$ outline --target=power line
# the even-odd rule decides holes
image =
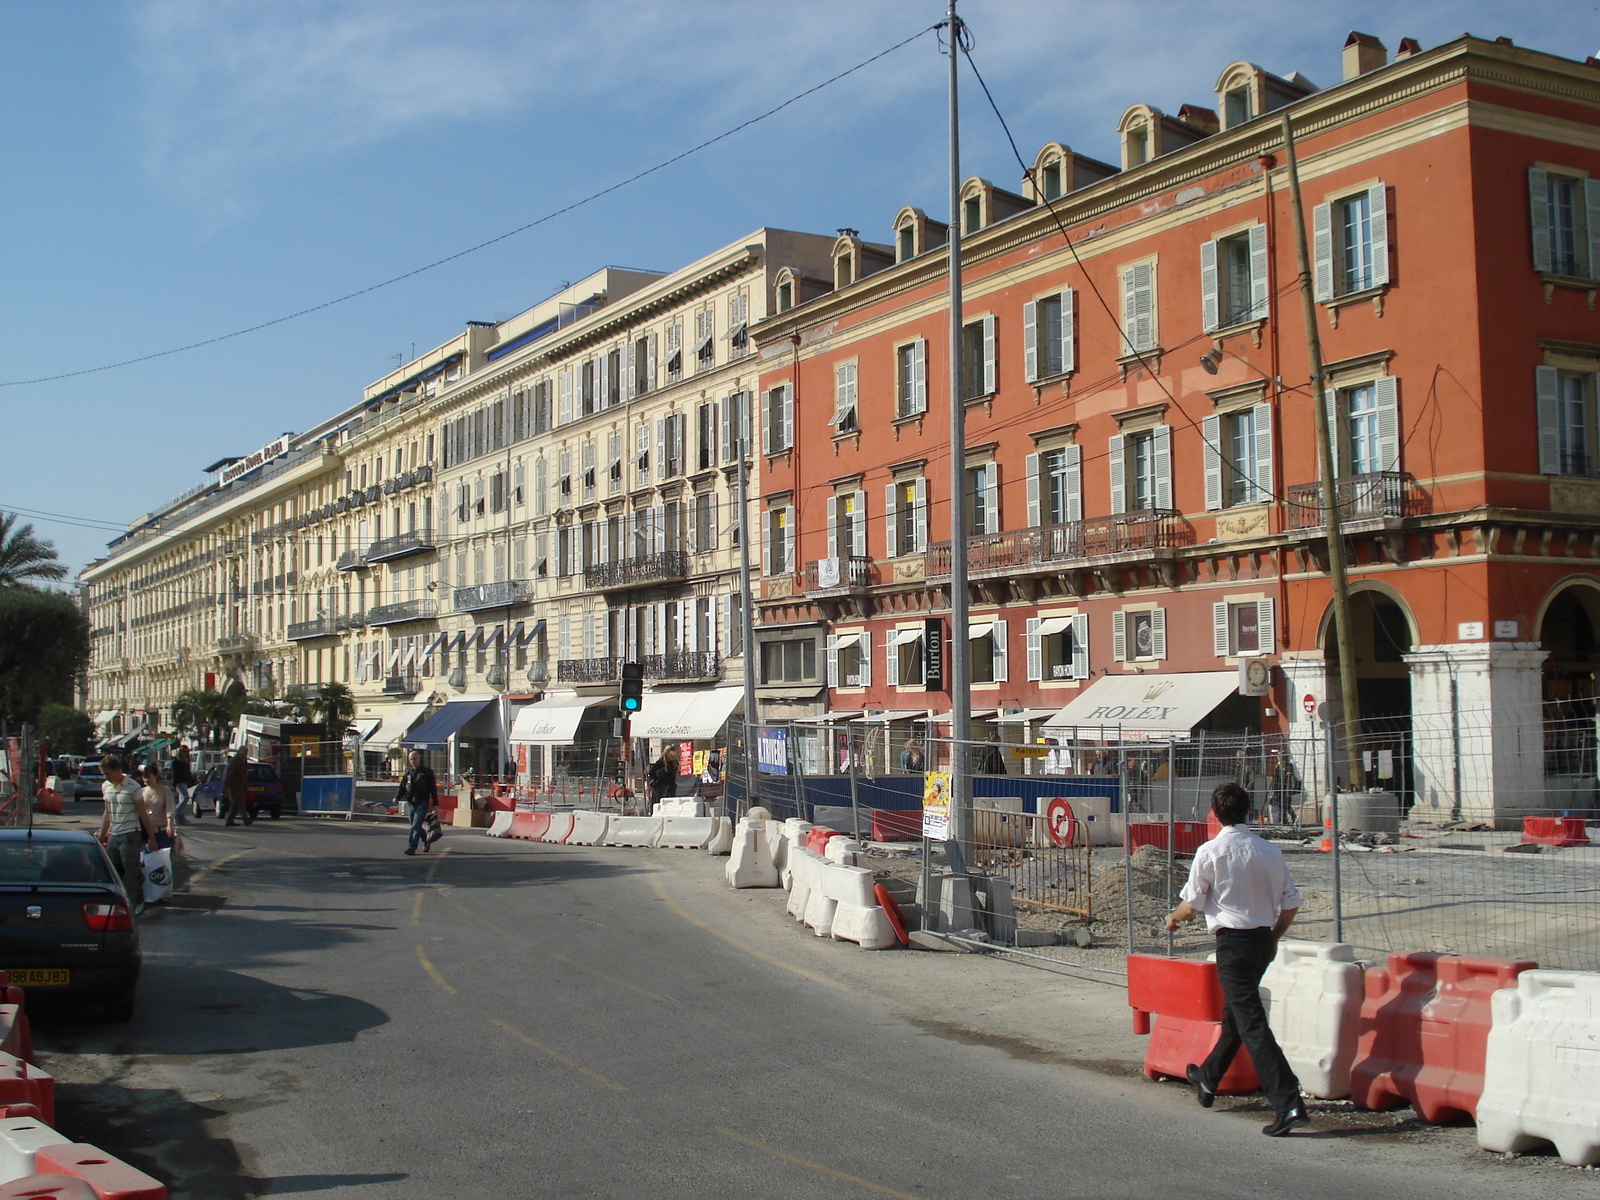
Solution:
[[[0,381],[0,387],[27,386],[100,373],[175,355],[254,333],[313,314],[412,278],[495,245],[591,203],[661,171],[778,114],[789,107],[901,49],[938,28],[929,26],[765,111],[683,151],[527,223],[482,242],[387,279],[297,311],[224,334],[169,349],[103,365],[29,379]]]
[[[116,531],[120,533],[126,531],[126,525],[92,518],[79,517],[39,510],[34,510],[0,503],[0,513],[10,512],[32,521],[41,521],[46,523],[71,525],[90,529]]]

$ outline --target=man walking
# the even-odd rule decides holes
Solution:
[[[224,776],[222,789],[227,825],[233,826],[238,823],[237,819],[242,815],[246,826],[253,823],[255,817],[249,806],[248,771],[249,757],[247,747],[240,747],[227,766]]]
[[[97,838],[105,847],[122,880],[125,892],[136,913],[143,911],[143,874],[140,856],[141,848],[154,852],[157,847],[154,824],[144,804],[139,785],[125,774],[120,759],[113,755],[107,755],[102,759],[104,811]]]
[[[1277,942],[1295,919],[1301,900],[1279,849],[1249,831],[1245,824],[1250,810],[1250,795],[1236,783],[1224,783],[1212,793],[1211,810],[1224,829],[1197,851],[1178,906],[1165,918],[1168,931],[1202,913],[1215,936],[1217,973],[1225,1001],[1220,1038],[1203,1065],[1189,1067],[1188,1076],[1201,1107],[1211,1108],[1217,1086],[1243,1043],[1276,1116],[1262,1131],[1266,1136],[1280,1137],[1309,1122],[1296,1077],[1272,1034],[1259,993],[1259,983],[1276,953]]]
[[[420,841],[425,852],[430,849],[430,844],[424,836],[422,827],[425,816],[438,805],[438,789],[434,772],[423,763],[421,751],[411,750],[407,757],[409,767],[401,779],[395,799],[408,805],[409,827],[408,847],[403,853],[414,856]]]

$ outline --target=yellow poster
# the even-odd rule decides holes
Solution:
[[[949,835],[949,807],[950,777],[948,772],[938,771],[927,771],[925,775],[923,802],[923,836],[935,840],[946,840]]]
[[[693,773],[698,776],[703,774],[705,770],[706,760],[709,752],[704,750],[696,750],[693,755]]]

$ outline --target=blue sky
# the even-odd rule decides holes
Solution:
[[[945,0],[593,0],[562,4],[504,0],[122,0],[6,0],[0,7],[0,141],[7,167],[0,199],[0,383],[58,374],[160,351],[274,318],[387,278],[519,226],[737,124],[939,20]],[[539,228],[396,286],[244,338],[114,371],[0,391],[0,510],[18,506],[121,524],[200,482],[205,464],[309,425],[357,399],[363,385],[475,319],[500,320],[604,264],[671,270],[762,224],[827,233],[846,225],[882,241],[895,211],[907,202],[944,216],[944,64],[930,36],[702,154]],[[1130,103],[1210,105],[1219,69],[1238,58],[1331,85],[1350,28],[1431,46],[1468,31],[1575,58],[1600,52],[1600,14],[1593,3],[1167,3],[1150,0],[962,0],[976,56],[1027,157],[1052,138],[1097,158],[1116,159],[1115,121]],[[962,168],[1015,190],[1019,171],[968,79]],[[102,553],[109,531],[36,520],[73,569]]]

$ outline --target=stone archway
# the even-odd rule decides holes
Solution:
[[[1415,645],[1413,620],[1404,602],[1387,588],[1368,586],[1355,589],[1350,596],[1350,616],[1361,723],[1354,735],[1362,752],[1367,783],[1397,792],[1408,809],[1412,799],[1412,698],[1411,672],[1406,656]],[[1323,628],[1323,653],[1330,697],[1341,696],[1340,670],[1334,624],[1330,614]]]
[[[1588,810],[1593,806],[1597,763],[1597,716],[1600,712],[1596,678],[1600,671],[1600,582],[1585,578],[1561,583],[1547,598],[1535,630],[1540,646],[1548,655],[1542,664],[1541,685],[1544,727],[1544,770],[1552,806]]]

